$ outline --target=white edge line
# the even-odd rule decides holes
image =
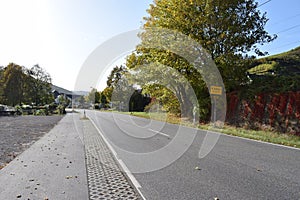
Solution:
[[[119,162],[125,172],[128,173],[129,177],[130,175],[130,179],[132,179],[134,186],[135,184],[137,188],[141,188],[141,186],[137,180],[135,178],[127,167],[125,163],[120,159],[118,159]]]
[[[209,130],[196,128],[184,126],[186,128],[194,129],[195,130],[207,132],[211,132],[216,134],[220,134],[218,135],[228,137],[234,138],[250,141],[260,143],[271,145],[279,147],[287,148],[289,149],[296,150],[300,151],[300,148],[292,147],[293,146],[288,146],[280,144],[273,143],[259,140],[252,139],[250,138],[246,138],[234,135],[232,135],[220,132]]]
[[[286,148],[294,150],[296,150],[300,151],[300,148],[296,148],[296,147],[289,146],[273,143],[263,141],[259,140],[252,139],[250,138],[246,138],[238,136],[226,134],[221,132],[217,132],[208,130],[206,130],[198,129],[202,131],[207,131],[219,134],[225,136],[235,138],[241,139],[254,142],[266,144],[275,146],[280,147]]]
[[[223,136],[235,138],[249,141],[260,143],[271,145],[279,147],[287,148],[289,149],[296,150],[300,151],[300,148],[290,146],[279,144],[269,142],[247,138],[242,137],[228,134],[220,132],[204,129],[197,128],[185,126],[181,126],[184,127],[184,128],[193,129],[198,131],[211,132],[216,134],[220,134],[220,136]],[[170,125],[180,126],[182,125],[178,124],[173,124],[167,123]],[[155,132],[157,132],[154,130],[150,130]]]
[[[138,192],[142,198],[142,199],[146,200],[146,199],[140,190],[141,186],[134,176],[130,171],[122,160],[118,158],[116,151],[115,151],[111,145],[107,140],[102,133],[98,128],[93,120],[88,116],[87,116],[102,138],[111,151],[115,158],[119,163],[119,164],[122,169],[126,174]]]
[[[149,128],[147,129],[158,134],[165,136],[165,137],[170,138],[170,135],[163,133],[159,131],[157,131]]]
[[[185,126],[178,124],[174,124],[166,122],[169,125],[177,126],[181,126],[185,128],[193,129],[199,131],[209,131],[217,134],[221,134],[219,135],[230,137],[237,138],[254,142],[266,144],[275,146],[280,147],[286,148],[294,150],[296,150],[300,151],[300,148],[298,148],[290,146],[284,145],[273,143],[263,141],[259,140],[252,139],[248,138],[241,137],[239,136],[231,135],[220,132],[213,131],[204,129],[197,128]],[[157,131],[150,129],[148,130],[158,133]],[[125,115],[124,113],[123,115]],[[136,115],[135,117],[137,117]],[[159,120],[158,122],[160,122]]]

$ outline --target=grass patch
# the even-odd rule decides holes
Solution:
[[[252,74],[263,75],[267,73],[269,72],[267,71],[273,70],[274,70],[274,69],[277,64],[275,61],[269,61],[271,62],[261,64],[248,70],[248,72]]]
[[[181,120],[179,119],[181,118],[177,117],[174,115],[166,113],[155,113],[139,112],[129,112],[124,114],[129,114],[134,116],[141,117],[145,118],[150,119],[161,121],[167,121],[168,123],[179,124]]]
[[[285,134],[276,132],[259,130],[252,130],[231,126],[225,124],[221,130],[216,128],[212,129],[209,124],[201,124],[196,126],[191,122],[183,119],[182,121],[180,117],[172,114],[155,113],[137,112],[120,112],[118,113],[132,115],[137,117],[141,117],[161,121],[165,121],[169,123],[176,124],[180,124],[185,126],[207,130],[209,129],[218,132],[230,135],[262,141],[271,143],[300,148],[300,136],[289,134]],[[162,116],[166,114],[166,117]]]
[[[269,131],[259,130],[250,130],[242,128],[240,128],[232,126],[225,125],[222,129],[216,129],[216,131],[226,134],[256,140],[278,144],[300,148],[300,137],[295,135]]]

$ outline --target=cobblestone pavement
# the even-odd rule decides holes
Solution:
[[[88,181],[90,200],[103,199],[107,200],[114,199],[142,199],[139,194],[134,188],[131,183],[118,164],[106,144],[93,125],[89,120],[84,120],[84,139],[86,158]]]

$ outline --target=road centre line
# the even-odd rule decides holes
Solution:
[[[128,123],[128,121],[121,118],[117,118],[120,120],[124,122]]]
[[[164,136],[168,138],[170,138],[170,135],[163,133],[159,131],[158,131],[148,128],[148,130],[156,133]]]
[[[278,147],[285,148],[289,149],[294,150],[300,151],[300,148],[290,146],[279,144],[267,142],[265,141],[257,140],[249,138],[240,137],[240,136],[231,135],[220,132],[209,130],[202,129],[191,127],[183,126],[186,128],[204,132],[206,134],[210,134],[206,132],[212,132],[216,134],[220,134],[220,136],[229,137],[238,139],[243,140],[250,141],[254,142],[259,143],[276,146]],[[179,126],[181,125],[171,124],[169,125]],[[148,129],[150,130],[157,133],[157,131]],[[168,122],[167,124],[169,124]],[[168,137],[167,135],[166,137]]]

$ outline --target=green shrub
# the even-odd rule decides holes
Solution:
[[[55,113],[62,115],[62,114],[66,114],[65,107],[64,105],[58,105]]]
[[[48,115],[48,113],[47,109],[37,109],[39,110],[35,110],[34,115],[39,116],[44,116]]]

